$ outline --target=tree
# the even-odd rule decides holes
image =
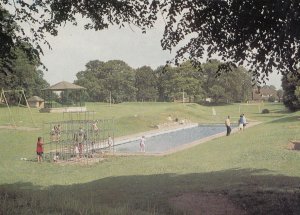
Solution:
[[[281,89],[277,90],[277,94],[279,101],[280,103],[283,96],[283,91],[284,90]]]
[[[240,67],[236,68],[232,68],[232,70],[220,75],[216,77],[217,69],[223,64],[217,60],[211,60],[211,61],[202,65],[203,69],[202,68],[203,76],[203,89],[206,94],[206,97],[212,98],[214,102],[218,103],[221,102],[230,102],[245,101],[249,100],[251,94],[252,88],[251,76],[244,68]]]
[[[30,59],[39,59],[39,55],[43,53],[41,44],[47,44],[50,48],[50,45],[45,38],[45,34],[57,35],[58,31],[57,28],[66,22],[70,22],[77,26],[77,19],[79,14],[86,20],[85,29],[101,30],[111,25],[117,25],[122,28],[126,24],[130,24],[140,27],[144,33],[147,27],[151,27],[156,19],[156,14],[158,10],[158,2],[154,1],[150,3],[146,0],[123,1],[117,0],[103,1],[93,0],[85,1],[71,0],[67,1],[59,0],[50,0],[44,1],[40,0],[32,1],[17,0],[19,1],[0,0],[0,57],[2,61],[1,73],[7,74],[6,70],[10,68],[10,61],[16,57],[11,54],[11,50],[15,47],[25,43],[30,43],[32,48],[28,47],[22,47],[24,51]]]
[[[282,78],[282,87],[284,92],[283,95],[283,101],[284,105],[292,111],[295,111],[300,109],[300,96],[299,94],[300,80],[290,74],[291,75],[284,75]]]
[[[20,33],[20,28],[15,21],[13,16],[6,10],[0,6],[0,63],[0,74],[1,76],[5,75],[6,76],[10,74],[14,71],[12,67],[13,61],[17,60],[18,56],[16,53],[16,48],[23,52],[27,57],[30,61],[39,61],[38,52],[31,44],[27,43],[28,37],[21,40],[19,35],[17,35],[17,32]]]
[[[135,78],[135,74],[133,69],[124,62],[119,60],[112,60],[107,62],[103,62],[96,60],[95,61],[91,61],[86,64],[86,70],[80,72],[76,75],[78,80],[75,81],[75,83],[87,88],[88,99],[91,101],[109,101],[111,95],[112,100],[117,103],[121,102],[130,101],[134,101],[136,97]]]
[[[135,86],[137,90],[137,94],[136,96],[138,101],[152,101],[156,100],[158,95],[157,86],[157,78],[154,73],[154,71],[150,68],[152,67],[144,66],[140,68],[138,68],[135,72]]]
[[[157,76],[158,84],[159,99],[162,101],[171,101],[175,99],[181,99],[183,91],[187,95],[190,101],[195,101],[200,102],[209,97],[213,99],[215,103],[224,102],[247,101],[251,97],[252,87],[251,77],[247,70],[242,67],[234,68],[226,74],[222,74],[219,76],[215,76],[218,69],[218,67],[223,64],[217,60],[211,60],[211,61],[202,65],[202,70],[200,71],[188,61],[176,67],[169,66],[165,67],[158,67],[155,71]]]
[[[206,0],[189,0],[185,1],[169,0],[163,0],[161,4],[161,9],[164,13],[164,17],[166,24],[162,45],[163,49],[168,50],[174,49],[174,47],[179,46],[174,62],[178,64],[188,58],[196,64],[204,58],[207,52],[209,58],[220,56],[227,66],[221,65],[218,71],[227,70],[232,65],[248,65],[256,78],[260,77],[265,78],[275,69],[283,74],[291,73],[300,76],[297,72],[300,55],[299,47],[300,43],[300,31],[297,29],[300,24],[300,5],[299,1],[287,0],[271,0],[267,1],[255,0],[247,0],[243,1],[231,0],[208,1]],[[181,46],[181,42],[186,41],[185,45]]]
[[[24,89],[28,97],[33,95],[42,96],[42,92],[41,90],[49,86],[48,82],[43,78],[43,72],[37,69],[39,65],[38,61],[29,59],[26,53],[24,53],[22,49],[15,48],[14,52],[15,58],[11,62],[10,68],[12,72],[6,75],[2,74],[2,78],[0,80],[0,87],[7,90],[18,89]]]
[[[147,27],[152,27],[158,13],[162,13],[166,24],[165,31],[162,41],[162,47],[166,50],[171,50],[183,41],[187,40],[186,45],[180,46],[174,62],[178,65],[188,59],[197,64],[207,53],[209,58],[219,55],[226,64],[220,66],[218,71],[227,70],[233,65],[248,65],[255,76],[265,78],[275,69],[283,74],[291,73],[297,75],[298,63],[300,56],[299,46],[300,32],[298,28],[300,21],[298,14],[300,10],[299,1],[289,0],[272,0],[267,1],[253,0],[238,1],[234,0],[221,0],[217,1],[197,0],[180,1],[176,0],[135,0],[123,1],[119,0],[101,1],[96,0],[84,1],[71,0],[67,1],[58,0],[36,1],[27,2],[23,0],[15,1],[1,0],[1,10],[0,10],[1,26],[11,27],[12,20],[28,23],[32,27],[27,31],[21,27],[12,29],[12,31],[1,30],[0,47],[4,44],[7,50],[25,41],[31,43],[34,49],[28,52],[29,55],[37,56],[42,52],[40,44],[45,42],[45,32],[57,36],[57,28],[66,22],[71,22],[76,26],[78,14],[87,19],[86,29],[100,30],[114,24],[122,27],[126,24],[138,26],[144,33]],[[3,14],[8,12],[3,8],[10,9],[12,14],[9,19],[1,18]],[[3,61],[9,65],[10,56]],[[38,53],[33,51],[38,49]]]
[[[97,60],[96,60],[88,62],[85,66],[87,68],[83,71],[78,72],[76,75],[77,79],[75,83],[81,86],[83,86],[87,89],[86,92],[87,101],[103,101],[107,98],[109,91],[105,89],[104,82],[104,81],[107,77],[107,73],[106,75],[104,71],[103,73],[104,62]]]
[[[190,102],[196,100],[196,98],[203,98],[204,93],[202,88],[203,80],[201,76],[201,73],[192,65],[190,61],[188,61],[181,64],[181,65],[176,68],[176,77],[174,77],[178,80],[175,82],[177,89],[181,91],[186,94],[189,99]],[[179,97],[181,98],[181,93],[179,93]]]
[[[162,101],[172,101],[175,99],[182,99],[182,93],[185,92],[190,100],[195,99],[196,96],[203,96],[201,85],[201,76],[197,69],[190,64],[190,62],[186,62],[177,67],[168,66],[164,68],[165,67],[158,67],[155,71],[158,78],[158,83],[159,99]]]

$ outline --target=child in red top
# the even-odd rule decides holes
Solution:
[[[37,145],[36,150],[38,162],[42,162],[43,148],[43,144],[42,137],[38,137]]]

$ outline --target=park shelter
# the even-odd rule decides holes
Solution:
[[[45,104],[43,109],[41,109],[41,112],[79,112],[86,111],[86,108],[84,98],[84,93],[86,89],[84,87],[64,81],[62,81],[47,88],[43,89],[44,94]]]
[[[37,96],[34,96],[30,97],[28,100],[27,98],[28,104],[31,108],[44,108],[44,99],[41,98]]]

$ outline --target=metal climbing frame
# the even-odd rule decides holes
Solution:
[[[83,158],[91,158],[100,153],[104,151],[109,151],[114,152],[114,119],[106,119],[90,120],[85,114],[84,119],[75,118],[71,118],[71,120],[47,123],[49,126],[49,130],[48,134],[45,134],[48,140],[45,145],[46,147],[46,153],[50,156],[46,156],[52,161],[56,161],[60,160],[69,161],[78,159]]]

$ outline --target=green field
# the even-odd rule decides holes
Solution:
[[[158,157],[144,156],[110,157],[100,163],[92,165],[60,165],[49,163],[38,164],[35,160],[24,162],[21,158],[35,159],[35,147],[37,136],[43,135],[49,128],[44,123],[52,121],[59,121],[63,119],[63,114],[52,114],[40,113],[36,110],[32,110],[32,115],[37,125],[42,130],[32,131],[9,130],[1,128],[0,133],[0,214],[183,214],[190,211],[177,209],[168,200],[186,193],[200,194],[207,193],[214,195],[226,197],[238,208],[250,214],[300,214],[300,156],[299,152],[286,149],[290,139],[300,139],[300,113],[288,113],[281,104],[247,105],[237,104],[211,107],[194,104],[156,103],[126,103],[114,105],[110,108],[107,104],[87,103],[88,109],[96,112],[91,116],[97,119],[106,118],[114,118],[116,122],[116,136],[126,135],[153,129],[153,125],[159,124],[167,121],[168,114],[175,117],[201,123],[223,123],[227,115],[231,115],[232,121],[236,122],[240,113],[245,113],[250,122],[255,120],[264,122],[260,125],[247,129],[241,133],[236,133],[228,137],[222,137],[180,152],[171,155]],[[14,107],[12,111],[15,116],[17,125],[29,127],[33,126],[27,109]],[[0,126],[9,124],[10,118],[6,107],[0,107]],[[259,113],[264,108],[270,109],[269,115]],[[213,107],[217,115],[212,114]]]

